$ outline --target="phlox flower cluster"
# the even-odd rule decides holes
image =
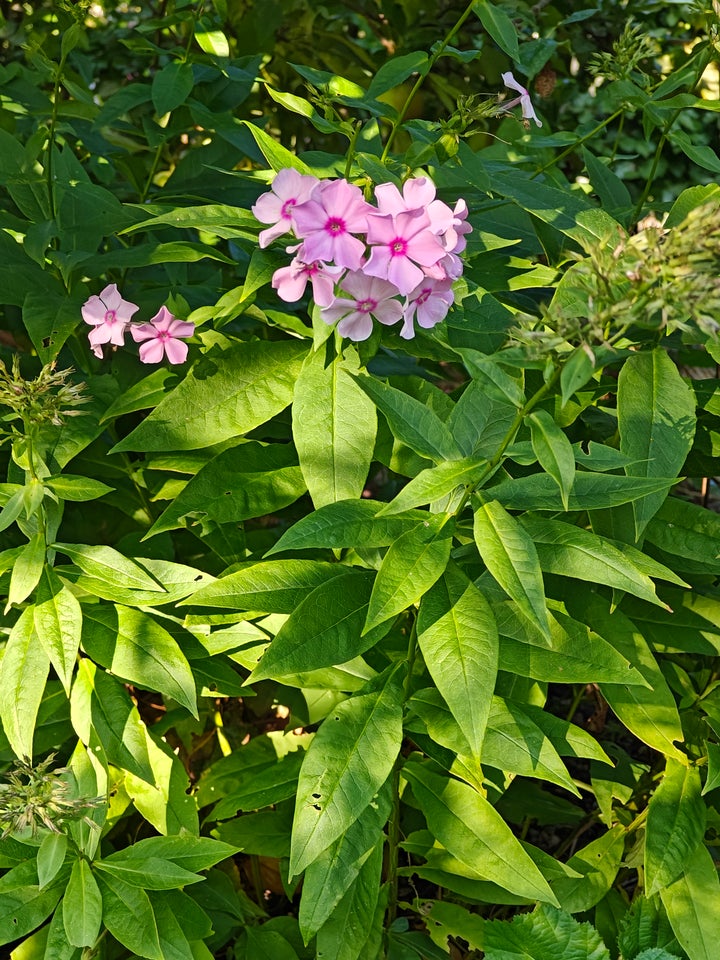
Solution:
[[[271,184],[271,190],[261,196],[251,210],[258,220],[269,226],[258,234],[261,249],[287,233],[301,242],[285,248],[296,255],[290,264],[275,271],[271,282],[281,299],[289,303],[301,299],[309,282],[322,319],[329,324],[336,324],[341,335],[356,341],[366,340],[372,333],[374,319],[387,326],[402,322],[400,337],[413,339],[416,325],[427,330],[443,320],[455,300],[451,285],[463,274],[462,254],[470,228],[466,202],[460,198],[453,209],[437,198],[434,183],[424,176],[406,181],[401,191],[392,183],[379,184],[375,190],[376,206],[366,201],[361,190],[344,179],[320,180],[289,168],[280,171]]]
[[[99,295],[90,296],[81,309],[84,321],[92,326],[88,336],[92,352],[102,360],[104,344],[123,346],[128,328],[134,341],[140,343],[139,356],[142,363],[160,363],[165,355],[170,364],[181,364],[187,359],[188,347],[183,340],[194,334],[194,324],[176,319],[164,305],[148,323],[133,323],[132,318],[139,308],[136,304],[123,299],[115,284],[108,284]]]

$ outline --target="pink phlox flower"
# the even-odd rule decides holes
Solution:
[[[395,215],[371,215],[368,219],[368,242],[371,246],[370,257],[363,270],[367,275],[387,280],[396,286],[400,293],[407,294],[421,282],[427,272],[445,256],[446,252],[438,236],[432,232],[429,215],[424,211],[402,211]]]
[[[440,280],[426,279],[411,292],[403,310],[403,316],[404,320],[400,335],[403,339],[412,339],[415,333],[413,323],[414,319],[421,328],[428,329],[433,327],[445,318],[454,301],[454,294],[452,290],[452,279]]]
[[[362,271],[354,271],[346,275],[342,284],[343,290],[351,296],[336,298],[333,303],[321,308],[320,315],[324,322],[331,324],[339,320],[337,328],[341,335],[355,341],[365,340],[371,335],[373,326],[372,321],[373,317],[383,324],[392,325],[401,319],[403,311],[402,305],[396,298],[399,290],[391,283],[382,279],[368,276]]]
[[[366,244],[353,234],[365,234],[367,230],[368,216],[375,209],[365,202],[361,189],[343,179],[321,182],[308,200],[294,208],[293,215],[297,237],[303,241],[300,251],[301,260],[306,263],[320,261],[355,270],[361,267]]]
[[[379,213],[383,215],[395,215],[402,212],[427,209],[436,198],[436,188],[432,181],[424,176],[407,180],[403,185],[402,194],[395,184],[391,183],[380,184],[374,189]]]
[[[538,119],[529,94],[528,90],[519,83],[514,77],[511,71],[502,74],[502,79],[505,86],[519,93],[519,97],[507,103],[503,103],[502,107],[504,111],[512,109],[516,105],[520,104],[523,119],[529,120],[530,119],[534,120],[538,127],[542,127],[542,122]]]
[[[467,222],[468,212],[468,208],[465,200],[461,198],[457,201],[454,209],[452,212],[452,222],[451,227],[443,234],[443,244],[450,254],[457,254],[464,251],[467,245],[466,235],[472,232],[472,226]]]
[[[81,311],[84,321],[94,327],[87,335],[93,352],[97,357],[102,358],[103,354],[102,345],[108,343],[118,346],[123,346],[125,332],[134,313],[139,309],[137,305],[122,298],[115,283],[109,284],[97,295],[91,296],[82,307]]]
[[[335,284],[345,272],[342,267],[327,265],[318,260],[308,263],[303,262],[299,257],[295,257],[289,266],[281,268],[275,271],[272,278],[272,287],[277,290],[278,296],[286,302],[295,302],[303,296],[308,280],[311,284],[315,303],[319,306],[329,306],[333,301]]]
[[[187,359],[188,347],[180,338],[190,337],[194,332],[194,323],[177,320],[164,305],[148,323],[131,326],[131,332],[134,340],[141,344],[139,351],[140,360],[144,363],[160,363],[164,353],[171,364],[183,363]]]
[[[293,216],[295,207],[309,199],[313,191],[320,181],[313,176],[303,175],[293,168],[287,168],[280,171],[273,180],[270,191],[260,196],[252,208],[253,215],[262,223],[273,224],[269,228],[260,232],[258,240],[260,248],[265,248],[274,240],[291,230],[294,226]]]

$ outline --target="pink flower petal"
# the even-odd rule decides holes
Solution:
[[[184,363],[187,358],[188,350],[188,345],[183,341],[175,339],[165,340],[165,352],[170,364],[177,364]]]
[[[164,352],[163,342],[158,339],[152,339],[140,346],[139,355],[141,362],[146,363],[158,363],[162,361]]]

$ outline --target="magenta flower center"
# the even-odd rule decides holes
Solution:
[[[397,237],[389,243],[391,256],[405,256],[407,252],[407,242],[401,238]]]
[[[303,266],[303,271],[307,276],[311,278],[315,276],[321,269],[321,265],[320,261],[314,261],[313,263],[309,264]]]
[[[428,299],[432,293],[432,289],[428,287],[423,289],[418,297],[416,298],[415,302],[418,306],[424,304]]]
[[[371,298],[367,298],[357,302],[356,306],[358,311],[362,313],[371,313],[377,306],[377,301]]]
[[[116,311],[112,310],[106,310],[104,317],[104,323],[111,325],[115,322],[117,318]]]
[[[171,339],[171,334],[167,331],[158,331],[157,338],[158,339],[163,342],[167,341]]]
[[[324,228],[327,232],[334,236],[342,234],[346,232],[346,225],[344,219],[337,217],[330,217],[327,221]]]
[[[290,198],[284,202],[281,208],[281,218],[288,220],[291,220],[291,213],[287,211],[292,209],[296,203],[296,198]]]

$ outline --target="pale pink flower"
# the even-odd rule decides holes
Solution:
[[[361,190],[343,179],[321,182],[312,194],[312,198],[294,208],[293,213],[296,234],[303,242],[299,252],[303,262],[310,263],[317,260],[353,270],[360,268],[365,250],[365,243],[352,234],[364,234],[367,230],[368,215],[375,209],[365,202]]]
[[[519,83],[514,77],[511,71],[502,74],[502,80],[506,87],[520,93],[519,97],[507,103],[502,104],[503,111],[507,111],[520,104],[523,119],[529,120],[530,119],[534,120],[538,127],[542,127],[542,123],[538,118],[535,112],[528,90]]]
[[[260,196],[252,208],[253,215],[261,222],[272,224],[269,228],[260,232],[258,240],[260,248],[266,248],[272,241],[294,228],[293,215],[295,206],[308,200],[313,190],[321,182],[313,176],[302,175],[293,168],[287,168],[280,171],[272,182],[270,191]]]
[[[171,364],[183,363],[187,359],[188,347],[180,338],[190,337],[194,332],[194,323],[177,320],[164,305],[148,323],[132,326],[131,331],[134,341],[141,343],[139,354],[142,363],[160,363],[164,353]]]
[[[426,209],[436,198],[436,187],[428,177],[411,178],[405,182],[401,193],[397,186],[392,183],[379,184],[375,189],[375,194],[379,213],[383,215],[395,215],[402,212]]]
[[[439,238],[432,232],[429,214],[420,210],[400,212],[394,215],[372,215],[368,217],[368,242],[371,246],[370,257],[363,270],[367,275],[388,280],[403,294],[409,294],[446,254]]]
[[[381,324],[392,325],[401,319],[403,310],[402,305],[395,297],[399,291],[392,284],[385,280],[368,276],[362,271],[347,273],[343,281],[343,289],[350,297],[337,297],[332,304],[321,309],[320,315],[324,322],[331,324],[340,319],[337,328],[341,335],[356,341],[366,340],[372,333],[372,320],[374,316]]]
[[[139,309],[137,304],[126,301],[121,297],[116,284],[109,284],[97,295],[91,296],[81,308],[82,317],[86,323],[93,325],[94,329],[89,332],[88,337],[93,353],[101,359],[103,355],[102,345],[106,343],[122,346],[124,342],[124,335],[133,315]]]
[[[452,280],[448,279],[442,280],[426,279],[411,292],[403,311],[404,323],[399,335],[405,339],[412,339],[415,333],[413,323],[414,319],[421,328],[430,329],[445,318],[454,301],[454,294],[452,290]]]
[[[295,257],[289,266],[281,268],[275,271],[272,278],[272,287],[276,289],[279,297],[286,302],[295,302],[303,296],[308,280],[312,286],[314,302],[319,306],[328,306],[334,301],[334,285],[344,273],[343,267],[329,266],[319,261],[304,263],[299,257]]]

